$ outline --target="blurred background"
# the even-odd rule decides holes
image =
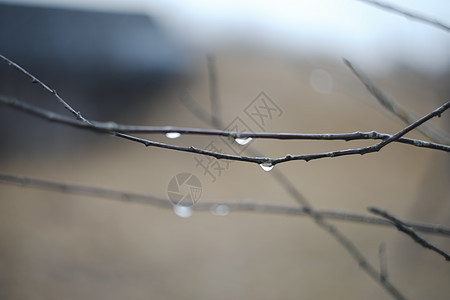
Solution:
[[[0,1],[0,53],[15,61],[52,88],[88,119],[130,124],[163,125],[209,128],[179,98],[187,92],[207,113],[214,109],[227,127],[270,132],[333,133],[360,131],[397,132],[405,126],[398,118],[381,107],[343,63],[345,57],[365,72],[377,86],[418,116],[424,115],[450,99],[450,36],[447,31],[355,1],[175,1],[55,1]],[[293,299],[304,298],[387,299],[388,294],[361,269],[334,239],[305,217],[232,212],[224,216],[198,211],[183,219],[171,210],[1,184],[0,189],[0,299],[151,299]],[[273,172],[264,172],[259,166],[242,162],[220,163],[221,171],[209,160],[200,156],[155,148],[148,148],[123,140],[50,123],[0,105],[0,172],[145,194],[167,199],[169,181],[181,172],[195,175],[201,183],[201,202],[256,202],[296,206],[295,200],[273,179]],[[394,144],[375,154],[276,165],[314,207],[365,213],[368,206],[376,206],[387,210],[401,218],[450,225],[449,157],[443,152]],[[335,225],[354,242],[373,265],[378,266],[378,246],[385,242],[390,280],[410,299],[447,299],[450,272],[441,257],[424,249],[394,229],[334,221]],[[68,115],[53,97],[4,62],[0,63],[0,94]],[[270,157],[321,152],[364,146],[372,142],[324,142],[257,140],[249,145]],[[173,140],[161,135],[147,135],[147,139],[200,148],[215,147],[227,153],[243,153],[240,146],[218,138],[186,136]],[[450,11],[448,2],[442,1],[388,1],[393,4],[449,25]],[[214,55],[219,104],[215,110],[211,103],[206,54]],[[275,113],[264,119],[255,119],[251,113],[264,99]],[[449,132],[448,113],[430,123],[441,130]],[[448,251],[449,239],[429,235],[425,237]],[[428,140],[425,136],[415,131],[407,136]]]

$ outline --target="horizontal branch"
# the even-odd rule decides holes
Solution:
[[[388,212],[374,207],[369,207],[368,210],[374,214],[378,215],[392,222],[399,231],[403,232],[412,238],[416,242],[424,247],[429,249],[441,255],[448,261],[450,261],[450,255],[432,244],[422,237],[415,232],[414,228],[410,227],[406,223],[394,216]]]
[[[173,204],[169,200],[153,196],[139,194],[112,190],[111,189],[65,183],[14,175],[0,173],[0,182],[15,185],[70,194],[76,194],[86,196],[98,197],[112,200],[149,205],[162,208],[172,208]],[[279,205],[275,205],[252,202],[229,202],[225,203],[213,202],[200,202],[195,204],[192,210],[201,211],[208,211],[219,205],[226,205],[231,212],[248,212],[274,214],[304,216],[309,215],[310,211],[306,208]],[[381,218],[339,210],[316,210],[315,208],[314,213],[317,217],[326,219],[384,226],[394,226],[392,222]],[[416,231],[446,236],[450,236],[450,228],[442,225],[408,221],[404,223]]]
[[[253,157],[247,157],[215,152],[197,148],[192,146],[188,147],[177,146],[148,140],[124,134],[118,131],[123,126],[112,122],[81,121],[72,119],[16,100],[10,99],[0,96],[0,103],[7,105],[47,120],[71,126],[114,135],[148,146],[156,147],[179,151],[199,154],[214,157],[218,159],[223,159],[248,162],[261,164],[265,163],[273,165],[289,161],[298,160],[310,161],[310,160],[358,154],[364,154],[377,151],[389,143],[398,140],[403,135],[427,120],[437,115],[439,115],[450,106],[450,102],[448,102],[436,110],[394,135],[390,135],[380,143],[373,146],[322,153],[303,155],[287,155],[281,158]],[[448,152],[450,152],[450,146],[438,145],[437,144],[432,146]],[[356,132],[355,134],[346,134],[347,138],[358,135],[361,136],[365,134]],[[414,142],[414,145],[425,145],[426,142],[421,141],[419,142]],[[230,132],[234,134],[239,134],[236,132]],[[167,132],[171,132],[166,127]],[[214,132],[220,133],[219,130]],[[208,131],[213,133],[213,130]]]
[[[345,141],[364,140],[384,140],[389,139],[392,135],[381,133],[375,131],[367,132],[339,133],[335,134],[314,134],[292,133],[241,132],[223,130],[182,127],[168,126],[146,126],[124,125],[113,122],[109,122],[85,121],[85,123],[81,123],[56,113],[51,112],[19,101],[5,98],[0,96],[0,103],[7,105],[53,122],[63,123],[67,125],[85,128],[95,128],[109,133],[112,131],[120,133],[159,134],[176,133],[190,135],[219,136],[233,138],[273,139],[286,140],[317,140],[332,141],[341,140]],[[421,140],[406,138],[400,138],[397,142],[415,146],[450,152],[450,146],[428,142]]]

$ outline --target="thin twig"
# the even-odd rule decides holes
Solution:
[[[386,279],[381,281],[381,277],[379,273],[369,262],[362,254],[360,250],[355,246],[353,242],[344,235],[334,226],[326,222],[321,218],[315,218],[316,223],[331,234],[347,251],[358,263],[361,268],[384,288],[390,295],[396,299],[407,299],[402,294],[391,282]]]
[[[222,128],[226,127],[221,123],[221,121],[211,114],[205,110],[199,105],[197,103],[187,91],[185,91],[180,94],[179,99],[182,104],[191,111],[191,113],[195,116],[200,120],[209,125],[211,125],[216,128]]]
[[[18,185],[30,188],[34,188],[70,194],[76,194],[86,196],[90,196],[135,203],[139,203],[159,207],[171,208],[173,205],[168,200],[152,196],[126,192],[116,191],[109,189],[83,185],[79,185],[47,180],[15,175],[0,173],[0,182],[10,184]]]
[[[221,119],[220,108],[220,104],[218,88],[218,84],[216,66],[216,57],[212,54],[207,54],[207,63],[209,79],[210,94],[211,112],[211,121],[214,126],[218,126],[221,124],[217,121]]]
[[[405,223],[399,219],[388,212],[374,207],[369,207],[368,210],[373,213],[389,220],[396,226],[398,230],[405,233],[411,237],[414,241],[418,243],[424,247],[429,249],[441,255],[448,261],[450,261],[450,254],[447,253],[430,243],[425,239],[415,232],[413,228],[411,228]]]
[[[442,29],[446,31],[450,31],[450,27],[439,21],[431,19],[432,18],[425,17],[412,12],[406,11],[405,9],[392,6],[388,4],[382,2],[371,0],[358,0],[358,1],[366,3],[382,9],[396,13],[404,16],[408,18],[422,22],[436,27]]]
[[[386,248],[385,243],[381,243],[379,246],[379,256],[380,274],[380,278],[382,281],[386,281],[388,278],[387,263],[386,252]]]
[[[400,105],[399,105],[397,101],[387,95],[376,86],[373,83],[366,75],[353,64],[344,58],[344,62],[347,66],[364,85],[369,92],[378,100],[381,105],[395,115],[407,125],[411,124],[417,121],[418,117],[411,113],[406,109]],[[428,124],[425,124],[417,128],[417,129],[430,138],[434,141],[441,144],[450,144],[450,136],[446,133]]]
[[[52,95],[55,96],[58,101],[70,112],[79,120],[81,121],[88,122],[79,112],[75,110],[62,99],[58,94],[56,90],[51,88],[41,81],[36,77],[23,68],[21,66],[0,54],[0,59],[1,59],[11,66],[18,70],[31,79],[32,83],[38,84],[41,87]]]
[[[377,145],[374,146],[379,149],[375,150],[377,151],[384,147],[390,143],[397,140],[402,136],[421,125],[432,118],[437,116],[440,117],[443,112],[450,108],[450,101],[449,101],[444,104],[438,108],[419,119],[398,132],[389,138],[385,140],[384,140]]]
[[[294,184],[280,171],[274,170],[277,172],[273,172],[272,177],[302,206],[301,209],[309,216],[313,219],[318,226],[327,232],[338,241],[338,242],[358,264],[364,271],[376,281],[392,296],[396,299],[406,299],[402,294],[392,283],[387,280],[381,280],[379,274],[352,241],[348,238],[335,226],[326,221],[312,205],[307,200],[300,192]]]
[[[0,95],[0,103],[5,104],[11,107],[16,108],[49,121],[94,131],[97,132],[110,134],[132,141],[140,143],[146,146],[156,147],[185,152],[200,154],[214,157],[218,159],[224,159],[257,163],[262,163],[268,158],[257,158],[245,157],[233,155],[214,152],[197,148],[192,146],[188,147],[184,147],[161,143],[124,134],[114,131],[116,127],[116,123],[103,123],[91,121],[89,122],[74,120],[59,114],[35,107],[16,100],[5,98]]]
[[[15,175],[0,173],[0,182],[6,184],[18,185],[28,188],[32,188],[70,194],[76,194],[86,196],[97,197],[106,199],[123,201],[129,203],[135,203],[164,208],[172,208],[172,203],[166,199],[146,194],[142,194],[111,190],[111,189],[47,180]],[[196,211],[208,211],[212,208],[218,205],[225,205],[229,208],[231,212],[246,212],[261,213],[282,215],[307,216],[307,209],[298,207],[282,205],[275,205],[248,201],[242,202],[211,202],[203,201],[195,204],[192,208]],[[392,222],[378,217],[339,210],[328,210],[322,209],[313,211],[321,218],[333,220],[382,226],[394,226]],[[441,225],[409,221],[404,223],[416,231],[445,236],[450,237],[450,227],[446,227]]]
[[[272,176],[298,203],[302,205],[302,210],[315,221],[317,225],[327,232],[338,241],[338,242],[358,264],[370,277],[381,285],[390,295],[396,299],[407,299],[389,280],[381,280],[381,277],[374,267],[369,262],[353,242],[342,233],[341,233],[337,227],[327,222],[320,214],[306,199],[292,182],[280,171],[274,172],[273,172]]]

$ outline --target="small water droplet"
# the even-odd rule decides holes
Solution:
[[[266,163],[261,163],[260,166],[264,171],[268,171],[267,172],[272,170],[274,166],[269,162],[264,162]]]
[[[241,145],[245,145],[249,143],[252,139],[251,137],[246,137],[248,138],[235,138],[235,142]]]
[[[174,205],[173,208],[174,211],[177,216],[184,218],[188,218],[192,216],[193,212],[192,207],[188,206]]]
[[[224,216],[228,215],[230,211],[230,207],[227,205],[223,204],[219,204],[217,205],[213,205],[210,210],[213,215],[220,216]]]
[[[175,139],[181,136],[181,134],[177,132],[168,132],[167,134],[166,132],[166,137],[171,139]]]

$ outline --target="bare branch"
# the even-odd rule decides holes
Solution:
[[[122,133],[126,133],[151,134],[176,132],[181,134],[194,135],[219,136],[234,138],[242,138],[251,137],[255,139],[269,139],[292,140],[321,140],[325,141],[340,140],[348,141],[359,140],[386,140],[392,137],[391,135],[374,131],[368,132],[359,132],[335,134],[313,134],[291,133],[267,133],[241,132],[221,130],[166,126],[142,126],[124,125],[111,122],[84,121],[89,124],[84,124],[56,113],[51,112],[17,100],[9,99],[5,98],[0,95],[1,99],[0,103],[7,105],[48,120],[68,125],[77,127],[94,129],[98,131]],[[450,152],[450,146],[428,142],[421,140],[405,138],[401,138],[394,140],[399,142],[415,146]]]
[[[408,132],[426,121],[437,114],[439,115],[448,107],[441,108],[430,114],[412,124],[395,135],[383,140],[382,142],[376,145],[368,147],[307,155],[287,155],[283,158],[253,157],[246,157],[214,152],[193,147],[184,147],[171,145],[152,141],[136,137],[122,133],[126,130],[133,132],[143,129],[134,127],[132,128],[121,127],[113,122],[104,123],[87,121],[80,113],[75,111],[70,105],[57,95],[56,91],[49,88],[43,83],[17,64],[2,56],[2,59],[22,72],[40,85],[45,89],[49,91],[53,91],[55,96],[69,111],[73,112],[76,117],[83,121],[76,121],[54,113],[17,101],[0,97],[0,102],[7,105],[20,109],[34,115],[51,121],[73,126],[110,134],[149,146],[158,147],[178,151],[195,153],[214,157],[218,159],[224,159],[249,162],[260,164],[269,164],[273,165],[293,160],[302,160],[309,161],[315,159],[348,155],[360,154],[364,154],[377,151],[391,142],[396,141]],[[196,130],[197,133],[222,135],[223,133],[204,130]],[[194,133],[195,129],[184,128],[186,132]],[[329,139],[329,135],[315,135],[325,139]],[[170,127],[165,127],[166,132],[170,132],[175,129]],[[284,137],[289,137],[289,134],[278,134],[278,136]],[[236,137],[241,137],[240,133],[227,133],[232,135],[236,134]],[[314,138],[310,134],[307,138]],[[423,146],[424,143],[417,143]],[[259,135],[264,136],[264,132]],[[303,138],[307,137],[303,134]]]
[[[55,96],[58,101],[70,112],[79,120],[86,122],[89,122],[79,113],[81,112],[76,111],[61,98],[58,94],[56,90],[51,88],[45,84],[26,70],[14,62],[4,56],[0,54],[0,58],[8,64],[21,72],[31,79],[32,83],[38,84],[41,87],[52,95]]]
[[[214,55],[208,53],[207,58],[207,63],[209,79],[210,94],[211,110],[212,111],[211,116],[211,121],[214,126],[220,126],[220,122],[217,121],[221,119],[220,110],[220,103],[219,99],[218,86],[216,66],[216,59]]]
[[[385,140],[384,140],[374,147],[378,147],[378,150],[384,147],[390,143],[397,140],[402,136],[421,125],[432,118],[437,116],[440,117],[443,112],[450,108],[450,101],[449,101],[444,104],[438,108],[409,125],[395,134],[389,138]]]
[[[418,117],[411,113],[405,108],[398,104],[396,100],[388,96],[372,83],[372,82],[362,71],[355,67],[352,63],[345,59],[343,60],[347,66],[357,77],[365,86],[368,91],[378,100],[381,105],[402,120],[405,124],[409,124],[408,125],[417,121]],[[416,128],[434,141],[443,144],[450,144],[450,136],[446,133],[439,130],[429,125],[426,124]]]
[[[172,203],[166,199],[154,196],[120,191],[116,191],[106,188],[95,187],[86,185],[79,185],[15,175],[0,173],[0,182],[7,184],[17,185],[29,188],[33,188],[69,194],[76,194],[84,196],[89,196],[107,199],[147,205],[164,208],[172,208]],[[247,212],[286,215],[303,216],[307,216],[307,209],[298,207],[281,205],[276,205],[254,202],[228,202],[224,203],[203,201],[200,203],[196,203],[193,209],[197,211],[208,211],[213,207],[219,205],[225,205],[229,208],[231,212]],[[314,211],[317,216],[326,219],[349,222],[367,224],[381,226],[395,226],[392,222],[378,217],[339,210],[329,210],[319,209]],[[416,231],[445,236],[450,236],[450,227],[446,227],[441,225],[408,221],[404,223]]]
[[[177,146],[148,140],[125,134],[117,131],[122,127],[113,122],[77,121],[58,114],[23,103],[19,101],[5,98],[0,95],[0,103],[16,108],[31,114],[50,121],[103,133],[110,134],[149,146],[162,148],[184,152],[189,152],[214,157],[218,159],[223,159],[255,163],[260,164],[265,163],[269,163],[273,165],[289,161],[298,160],[308,161],[317,159],[369,153],[378,151],[386,145],[399,139],[400,137],[431,118],[440,114],[450,107],[450,101],[439,108],[392,136],[375,145],[363,148],[349,149],[324,153],[320,153],[303,155],[287,155],[281,158],[255,157],[247,157],[215,152],[197,148],[193,146],[187,147]],[[173,127],[167,127],[164,129],[158,129],[159,131],[172,132]],[[447,151],[449,147],[443,147],[439,146],[442,150]],[[193,129],[184,129],[188,132]],[[361,132],[354,135],[363,135]]]
[[[449,26],[442,23],[442,22],[425,17],[412,12],[406,11],[405,9],[392,6],[388,4],[382,2],[371,0],[358,0],[358,1],[372,5],[381,9],[382,9],[402,15],[408,18],[422,22],[436,27],[442,29],[446,31],[450,31],[450,27]]]
[[[368,210],[373,213],[389,220],[396,226],[398,230],[405,233],[411,237],[414,241],[418,243],[424,247],[429,249],[441,255],[448,261],[450,261],[450,255],[437,247],[433,245],[426,240],[415,232],[414,229],[409,227],[405,223],[388,212],[374,207],[369,207]]]
[[[362,254],[360,250],[355,246],[353,242],[344,235],[334,226],[328,223],[324,220],[320,218],[315,218],[316,223],[331,234],[347,251],[358,263],[361,268],[376,281],[392,296],[396,299],[406,299],[402,294],[391,282],[386,279],[382,280],[380,275],[377,271]]]
[[[219,136],[223,136],[233,138],[243,138],[250,137],[256,139],[305,140],[343,140],[347,141],[356,140],[379,139],[384,140],[390,138],[391,135],[374,131],[368,132],[360,132],[337,134],[311,134],[289,133],[267,133],[241,132],[193,128],[166,126],[138,126],[122,125],[111,122],[101,122],[89,121],[82,116],[80,112],[74,109],[52,89],[33,75],[16,63],[0,54],[1,59],[21,72],[45,90],[56,97],[58,101],[78,119],[87,123],[93,122],[94,126],[104,129],[109,132],[113,131],[120,133],[162,133],[177,132],[183,134],[189,134]],[[219,118],[211,114],[209,114],[191,98],[189,94],[184,92],[180,99],[197,117],[207,123],[212,125],[217,128],[223,125]],[[57,114],[39,109],[30,105],[23,104],[18,101],[4,99],[2,103],[7,104],[44,118],[49,119],[53,119],[58,122],[69,122]],[[395,141],[415,146],[446,151],[450,152],[450,146],[427,142],[420,140],[404,138],[400,138]],[[211,102],[218,102],[217,87],[215,69],[214,56],[208,55],[208,65],[210,77],[211,90],[213,90],[211,97]],[[352,65],[347,61],[345,62],[354,70]],[[77,126],[73,121],[71,126]],[[218,110],[218,103],[214,104]]]
[[[5,98],[0,95],[0,103],[5,104],[50,121],[75,127],[113,135],[148,146],[156,147],[185,152],[200,154],[214,157],[218,159],[224,159],[257,163],[261,163],[267,160],[267,158],[259,158],[245,157],[214,152],[196,148],[192,146],[188,147],[184,147],[161,143],[140,138],[114,131],[116,127],[116,123],[104,123],[91,121],[87,122],[74,120],[58,114],[42,109],[33,106],[19,101]]]

